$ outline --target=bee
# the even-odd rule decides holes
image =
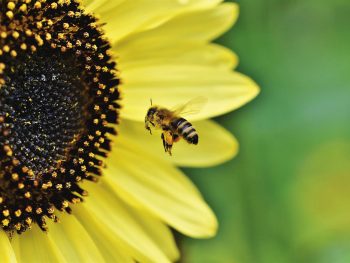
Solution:
[[[199,141],[199,137],[197,132],[191,123],[184,118],[180,116],[180,115],[197,113],[201,107],[206,103],[206,99],[202,97],[198,97],[184,104],[174,108],[172,111],[164,107],[158,106],[153,106],[151,101],[151,107],[149,108],[145,117],[145,128],[152,134],[151,128],[158,129],[162,129],[161,139],[162,139],[165,152],[172,156],[172,150],[173,144],[177,142],[182,138],[190,144],[197,145]]]

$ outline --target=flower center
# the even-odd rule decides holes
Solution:
[[[33,56],[27,56],[23,62],[14,66],[14,70],[7,75],[5,83],[0,91],[0,116],[2,116],[2,126],[0,123],[0,130],[7,135],[0,138],[0,142],[11,156],[15,156],[18,161],[31,172],[32,176],[38,176],[55,169],[62,161],[67,160],[69,151],[80,137],[85,128],[88,117],[87,106],[90,101],[87,91],[87,87],[80,81],[78,69],[74,67],[75,63],[69,59],[64,60],[60,57],[54,55],[49,58],[37,54]]]
[[[71,212],[70,204],[79,203],[87,193],[78,185],[81,180],[96,181],[101,174],[102,161],[99,156],[106,157],[110,147],[110,134],[116,134],[112,124],[117,122],[119,93],[117,88],[119,81],[115,75],[115,64],[108,53],[110,46],[104,38],[97,21],[93,16],[83,13],[77,1],[67,0],[23,1],[5,0],[0,2],[0,226],[9,233],[16,231],[21,233],[30,228],[33,223],[37,223],[41,229],[46,230],[45,220],[49,218],[57,221],[56,210]]]

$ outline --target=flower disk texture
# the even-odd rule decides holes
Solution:
[[[115,76],[115,64],[107,53],[110,46],[102,37],[95,18],[82,12],[78,3],[67,1],[60,2],[50,1],[33,2],[29,1],[2,1],[0,5],[1,36],[0,41],[1,48],[0,55],[0,176],[0,220],[2,228],[11,236],[13,232],[22,233],[36,224],[45,231],[47,218],[58,220],[56,210],[71,212],[70,205],[82,201],[82,196],[88,194],[77,184],[84,179],[96,181],[101,172],[102,161],[98,156],[103,157],[110,148],[110,140],[106,135],[116,133],[110,125],[117,122],[117,100],[119,96],[117,88],[119,81]]]

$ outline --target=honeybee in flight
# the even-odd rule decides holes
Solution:
[[[157,106],[153,106],[151,100],[151,106],[148,110],[145,119],[145,128],[152,134],[151,128],[158,129],[162,130],[161,138],[163,142],[164,150],[172,156],[172,148],[174,143],[179,141],[182,137],[187,143],[197,145],[199,141],[199,137],[197,132],[191,123],[184,118],[179,115],[191,114],[195,114],[203,107],[207,100],[203,97],[199,97],[190,101],[185,104],[179,106],[172,110],[170,110],[164,107]]]

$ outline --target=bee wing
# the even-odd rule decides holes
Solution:
[[[178,105],[173,108],[172,111],[174,115],[183,115],[181,116],[187,115],[191,115],[199,113],[202,108],[204,107],[208,100],[206,97],[204,97],[200,96],[193,99],[184,104]]]

